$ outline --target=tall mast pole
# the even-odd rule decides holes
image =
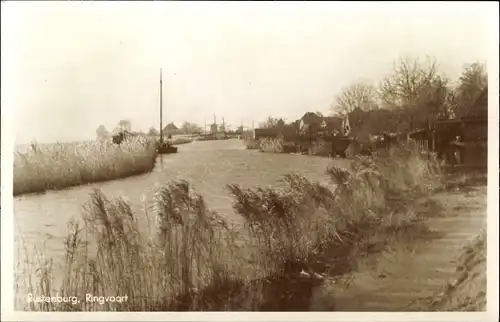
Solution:
[[[160,142],[163,142],[163,135],[162,118],[162,70],[160,67]]]

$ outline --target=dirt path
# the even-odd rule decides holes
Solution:
[[[464,247],[474,239],[486,225],[486,186],[481,186],[458,192],[443,192],[431,197],[442,205],[442,213],[425,221],[432,230],[442,234],[439,238],[426,241],[421,241],[408,245],[399,245],[371,258],[367,258],[359,265],[357,270],[340,280],[326,282],[321,288],[316,291],[312,300],[310,310],[315,311],[331,310],[342,311],[429,311],[428,305],[422,304],[422,298],[431,297],[436,294],[443,291],[443,287],[457,279],[457,259],[464,251]],[[480,283],[467,292],[482,292],[482,284]],[[485,285],[485,272],[483,272],[484,280]]]

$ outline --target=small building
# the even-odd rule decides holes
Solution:
[[[323,118],[312,112],[306,112],[302,117],[299,122],[299,130],[302,135],[307,134],[309,135],[314,134],[315,131],[321,127],[321,124],[323,120]]]
[[[255,140],[267,138],[277,138],[280,132],[279,132],[278,128],[257,128],[252,132],[254,132],[253,136]]]
[[[453,151],[452,147],[457,140],[460,141],[460,163],[465,165],[484,166],[487,164],[487,138],[488,120],[486,116],[475,116],[473,117],[464,117],[457,119],[443,120],[435,122],[430,129],[420,129],[409,134],[409,137],[417,142],[422,151],[424,150],[436,152],[439,158],[445,159],[449,162],[455,162],[452,157]]]
[[[172,122],[171,122],[164,127],[163,131],[163,135],[169,135],[180,134],[181,130]]]
[[[343,120],[342,118],[337,116],[332,116],[334,117],[323,117],[320,124],[319,131],[321,136],[329,136],[340,135],[343,131]]]
[[[343,119],[337,116],[328,117],[318,116],[317,114],[310,112],[306,112],[299,122],[299,131],[301,135],[306,135],[313,138],[319,136],[323,137],[328,136],[338,135],[342,133],[342,129]]]

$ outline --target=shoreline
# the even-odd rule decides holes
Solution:
[[[485,262],[478,261],[479,267],[464,269],[462,257],[466,254],[476,254],[463,249],[475,247],[472,252],[481,251],[480,246],[474,246],[477,238],[484,237],[482,229],[486,226],[486,188],[483,184],[470,187],[465,187],[459,190],[449,189],[424,197],[422,204],[428,203],[434,210],[422,221],[429,226],[431,234],[405,236],[400,243],[392,243],[378,254],[372,254],[360,261],[356,269],[341,276],[336,280],[329,281],[317,289],[311,304],[311,310],[323,311],[328,309],[332,302],[335,302],[335,311],[446,311],[480,311],[485,309],[486,280],[482,280],[486,270]],[[467,287],[474,287],[473,302],[467,303]],[[474,274],[479,274],[479,281],[475,282],[468,270],[475,269]],[[466,288],[461,293],[455,292],[459,287]]]
[[[427,164],[418,154],[414,154],[405,163],[402,154],[395,159],[386,157],[380,162],[374,159],[374,167],[386,175],[381,177],[376,176],[359,181],[356,168],[366,163],[357,162],[349,176],[352,185],[343,186],[342,181],[348,171],[340,168],[329,168],[328,175],[339,180],[333,194],[318,183],[310,182],[304,178],[288,176],[291,191],[241,189],[236,185],[229,185],[236,212],[244,217],[249,225],[255,220],[249,214],[263,212],[265,204],[271,202],[276,204],[292,202],[309,216],[290,218],[289,228],[297,232],[276,235],[280,242],[275,245],[263,243],[256,239],[245,240],[248,247],[255,247],[256,252],[233,247],[244,240],[233,240],[226,233],[211,241],[197,241],[203,234],[193,231],[193,235],[181,225],[177,234],[188,234],[195,244],[209,245],[212,250],[198,254],[195,249],[187,248],[192,259],[173,254],[163,256],[178,258],[179,265],[193,270],[197,264],[189,262],[199,256],[202,266],[209,265],[205,282],[200,285],[189,286],[191,282],[179,280],[181,286],[180,295],[174,296],[177,283],[172,284],[166,289],[156,287],[155,276],[165,269],[169,270],[169,262],[157,261],[157,246],[142,244],[140,234],[135,242],[141,251],[136,255],[102,245],[111,253],[101,260],[102,278],[122,278],[128,269],[117,275],[105,267],[117,260],[131,269],[141,264],[157,266],[139,269],[144,290],[117,290],[133,299],[122,307],[113,307],[119,310],[173,311],[210,310],[306,311],[315,291],[331,279],[353,271],[367,255],[377,256],[387,248],[413,236],[415,240],[420,236],[429,237],[429,228],[426,222],[432,210],[427,203],[419,204],[415,200],[424,200],[440,186],[438,178],[412,169],[421,169],[420,163]],[[187,204],[195,205],[200,202],[196,193],[190,191],[188,183],[174,182],[160,189],[159,207],[168,207],[170,196],[187,193]],[[113,210],[113,201],[96,192],[92,205],[100,199],[111,212],[102,215],[113,216]],[[269,228],[274,229],[285,223],[274,222],[273,216],[280,216],[276,209],[261,220],[271,220]],[[143,296],[158,298],[168,298],[166,302],[136,302]],[[63,310],[111,310],[111,308],[70,307]],[[98,208],[87,208],[87,215],[98,216]],[[82,267],[64,278],[77,278]],[[118,259],[111,254],[118,250],[124,257]],[[99,223],[92,221],[86,223],[94,226],[100,232]],[[206,216],[212,216],[206,206],[198,205],[205,211]],[[143,216],[135,213],[125,214],[120,221],[129,216]],[[181,240],[176,242],[180,248],[187,247]],[[174,251],[170,245],[161,253]],[[213,228],[215,232],[222,228],[217,223]],[[181,210],[184,205],[178,204],[173,207]],[[428,180],[434,188],[427,190]],[[80,289],[74,289],[72,294],[79,294]],[[277,255],[285,261],[272,259]],[[211,257],[217,253],[218,261]],[[291,215],[293,208],[285,211]],[[341,222],[331,222],[334,217]]]
[[[24,152],[19,151],[15,152],[14,164],[13,197],[26,196],[34,194],[42,194],[49,191],[59,191],[69,188],[110,181],[123,179],[144,174],[151,173],[156,163],[157,151],[152,148],[153,140],[147,136],[139,144],[137,139],[129,141],[122,146],[113,145],[109,140],[48,144],[30,144]],[[174,146],[192,143],[194,138],[180,138],[170,140]],[[45,173],[49,167],[61,167],[69,174],[67,179],[63,174],[55,170],[50,175]],[[99,163],[97,168],[89,163],[85,155],[91,155]],[[103,168],[110,169],[99,173]],[[75,152],[80,146],[82,151]],[[66,159],[75,159],[70,162]]]

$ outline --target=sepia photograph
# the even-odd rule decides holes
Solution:
[[[272,320],[375,320],[379,313],[415,312],[411,315],[386,316],[384,320],[443,320],[445,316],[421,314],[444,312],[459,314],[448,320],[498,321],[498,2],[180,2],[2,1],[2,320],[36,319],[34,314],[50,312],[36,320],[72,319],[80,312],[79,319],[132,319],[133,312],[169,312],[171,318],[188,319],[184,312],[237,312],[248,315],[220,316],[196,315],[199,320],[270,319],[250,312],[266,312]],[[130,315],[108,316],[101,312],[122,312]],[[134,319],[151,319],[146,315],[134,315]]]

